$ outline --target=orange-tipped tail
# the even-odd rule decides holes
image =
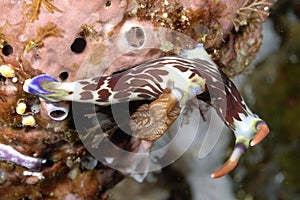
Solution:
[[[219,178],[231,172],[236,166],[238,162],[238,160],[232,161],[230,160],[231,159],[227,160],[225,164],[218,170],[211,174],[211,178]]]
[[[237,165],[240,158],[246,151],[247,150],[247,146],[243,143],[237,143],[230,157],[222,167],[218,170],[211,174],[211,178],[219,178],[231,172],[236,166]]]

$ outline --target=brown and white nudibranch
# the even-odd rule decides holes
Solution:
[[[259,143],[269,133],[269,129],[265,122],[256,115],[252,113],[243,100],[235,85],[216,65],[204,49],[202,45],[198,45],[195,49],[183,51],[180,56],[170,56],[158,58],[132,68],[120,73],[109,76],[103,76],[72,82],[59,82],[49,75],[41,75],[25,81],[24,90],[32,94],[37,95],[49,102],[72,101],[95,104],[103,106],[123,102],[141,100],[155,100],[147,106],[143,105],[134,113],[130,123],[131,128],[136,132],[140,131],[146,141],[155,141],[169,128],[180,112],[191,99],[197,98],[206,102],[216,109],[219,116],[234,133],[236,138],[236,145],[228,161],[218,170],[211,175],[212,178],[218,178],[228,173],[234,169],[237,164],[239,159],[245,152],[249,146],[253,146]]]

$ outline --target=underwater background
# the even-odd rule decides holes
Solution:
[[[300,1],[279,0],[272,9],[270,17],[274,30],[264,35],[266,41],[270,35],[275,33],[280,40],[279,47],[276,49],[261,62],[257,64],[255,69],[244,86],[244,96],[246,100],[269,124],[271,131],[270,135],[256,148],[251,148],[238,167],[233,173],[234,187],[238,199],[300,199],[300,185],[299,181],[300,177],[300,159],[299,155],[300,145],[300,53]],[[271,39],[273,43],[277,42]],[[251,94],[255,94],[254,98]]]

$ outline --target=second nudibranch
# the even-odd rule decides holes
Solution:
[[[215,108],[218,114],[228,127],[232,129],[236,138],[236,145],[228,161],[218,170],[211,175],[212,178],[218,178],[228,173],[234,169],[237,164],[239,159],[245,152],[249,146],[253,146],[259,143],[269,133],[269,129],[265,122],[256,115],[252,113],[245,103],[233,82],[218,68],[204,49],[202,45],[198,45],[195,49],[183,51],[180,56],[170,56],[158,58],[122,72],[108,76],[101,76],[93,78],[71,82],[59,82],[49,75],[41,75],[25,81],[24,88],[25,91],[43,98],[49,102],[72,101],[95,104],[103,106],[124,102],[142,100],[155,100],[163,97],[159,96],[167,89],[172,97],[180,108],[184,108],[187,102],[195,98],[207,102]],[[167,109],[166,112],[171,112],[172,109]]]

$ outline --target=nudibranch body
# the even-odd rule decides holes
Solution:
[[[101,106],[105,106],[122,102],[142,100],[152,100],[157,98],[162,93],[165,88],[170,88],[180,101],[181,107],[189,100],[202,92],[205,88],[205,79],[202,78],[196,68],[190,65],[185,59],[177,57],[164,57],[146,63],[133,68],[122,73],[88,79],[72,82],[66,82],[64,83],[58,82],[48,75],[41,75],[25,81],[24,90],[30,93],[35,94],[43,98],[48,102],[71,101],[96,104]]]
[[[221,71],[218,68],[204,49],[202,45],[198,45],[197,48],[190,50],[184,50],[180,56],[169,56],[156,59],[119,73],[108,76],[104,76],[67,83],[58,82],[49,75],[41,75],[28,80],[24,84],[24,91],[40,96],[50,102],[69,101],[74,101],[86,103],[90,103],[104,106],[121,102],[141,100],[154,100],[151,104],[143,105],[132,115],[131,127],[133,131],[141,131],[141,133],[149,131],[153,131],[156,133],[148,133],[156,136],[144,139],[152,142],[158,139],[169,127],[179,114],[178,110],[185,107],[186,103],[193,98],[197,98],[208,103],[214,107],[220,117],[234,132],[236,139],[236,144],[231,156],[222,168],[212,174],[213,178],[221,177],[233,170],[242,154],[246,151],[249,145],[253,146],[260,142],[269,132],[268,127],[264,121],[251,112],[243,100],[237,89],[230,79]],[[155,124],[146,125],[150,120],[143,121],[141,118],[146,117],[152,118],[161,117],[165,120],[152,120]]]

